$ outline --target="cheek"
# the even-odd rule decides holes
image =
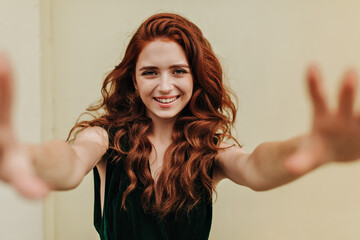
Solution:
[[[137,88],[141,96],[143,96],[143,97],[151,92],[151,82],[147,81],[144,81],[139,79],[137,82]]]
[[[186,87],[187,95],[188,93],[191,97],[193,93],[193,80],[191,79],[187,82]]]

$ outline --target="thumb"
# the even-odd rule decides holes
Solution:
[[[32,166],[30,160],[22,151],[17,148],[9,149],[3,153],[3,161],[1,165],[2,178],[11,185],[17,189],[19,193],[25,197],[30,198],[36,199],[40,198],[44,198],[50,190],[50,186],[43,180],[37,175]]]
[[[309,151],[301,151],[293,154],[286,159],[285,160],[283,164],[284,168],[290,173],[299,176],[303,175],[316,168],[322,164],[315,156],[314,154]]]
[[[24,174],[19,173],[19,174],[12,176],[12,178],[10,184],[12,184],[17,190],[20,194],[27,198],[36,199],[40,199],[45,197],[50,191],[50,186],[38,177],[28,173],[22,173]]]

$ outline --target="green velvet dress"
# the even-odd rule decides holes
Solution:
[[[164,240],[201,240],[208,239],[212,220],[212,204],[209,200],[209,196],[204,196],[188,216],[185,212],[176,218],[174,214],[170,214],[161,221],[151,214],[144,211],[140,201],[144,186],[139,186],[126,198],[126,212],[121,206],[122,196],[130,182],[121,162],[116,164],[111,161],[111,157],[115,153],[109,148],[108,152],[103,156],[107,159],[105,190],[105,194],[103,216],[101,216],[100,185],[100,178],[96,166],[93,170],[95,191],[94,206],[94,225],[102,240]]]

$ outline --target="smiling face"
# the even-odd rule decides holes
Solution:
[[[147,114],[153,121],[157,119],[175,119],[181,111],[187,104],[191,98],[193,90],[193,77],[184,52],[180,45],[172,41],[166,40],[156,40],[147,44],[139,55],[136,65],[136,71],[135,75],[136,79],[134,83],[135,87],[138,91],[143,102],[146,107]]]

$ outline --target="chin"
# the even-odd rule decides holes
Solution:
[[[178,117],[178,114],[163,114],[161,115],[157,115],[158,118],[166,120],[170,120]]]
[[[169,120],[176,119],[179,115],[181,113],[177,112],[152,112],[152,113],[147,115],[151,118],[155,118],[163,120]]]

